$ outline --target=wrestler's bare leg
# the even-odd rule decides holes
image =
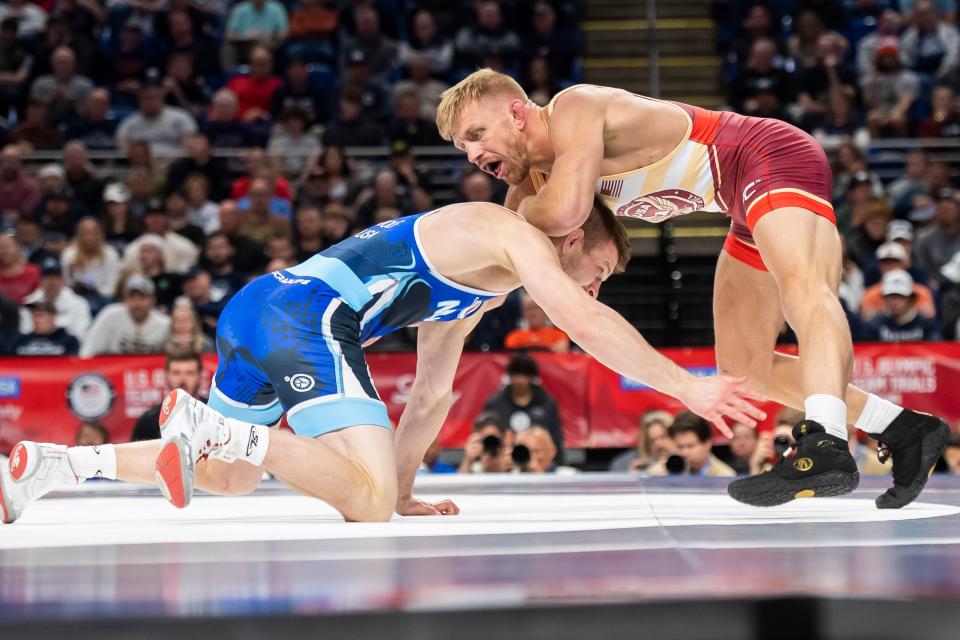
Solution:
[[[836,226],[830,220],[798,207],[784,207],[769,212],[758,220],[753,230],[753,236],[761,256],[777,286],[784,316],[797,335],[800,349],[800,389],[804,396],[807,416],[823,425],[832,434],[846,440],[846,408],[843,402],[852,365],[852,339],[837,293],[841,270],[841,242]]]
[[[259,484],[265,469],[298,491],[329,503],[349,520],[370,521],[388,520],[394,509],[397,490],[392,431],[376,426],[357,426],[313,438],[274,429],[270,429],[269,444],[263,466],[256,466],[243,460],[228,463],[213,459],[197,462],[195,488],[219,495],[241,495],[253,491]],[[160,450],[160,440],[121,444],[115,447],[117,462],[117,480],[155,486],[155,462]]]
[[[264,473],[263,469],[244,462],[229,464],[219,460],[208,459],[196,463],[196,475],[195,486],[203,491],[219,495],[241,495],[252,492],[259,484]],[[161,439],[115,445],[117,472],[117,480],[139,484],[156,486],[155,462],[160,450]]]
[[[391,517],[397,502],[397,475],[392,431],[379,426],[359,425],[313,438],[280,431],[271,431],[264,468],[300,492],[320,499],[334,507],[349,521],[386,521]]]
[[[155,461],[161,449],[161,440],[154,440],[113,445],[65,447],[61,445],[25,441],[17,444],[11,454],[11,464],[0,469],[0,522],[9,523],[18,519],[28,505],[51,491],[74,485],[89,478],[106,478],[147,485],[156,486]],[[259,485],[264,470],[246,462],[229,464],[216,460],[207,460],[196,463],[195,486],[207,492],[222,495],[242,495],[252,491]]]
[[[839,250],[824,225],[834,226],[826,220],[801,209],[775,211],[760,220],[753,233],[770,273],[759,272],[724,254],[718,264],[715,292],[715,314],[718,364],[722,369],[748,376],[751,383],[777,401],[799,408],[811,393],[834,393],[839,374],[847,404],[846,420],[871,433],[892,454],[894,486],[876,499],[878,508],[899,508],[913,501],[924,488],[928,475],[944,450],[950,433],[949,425],[936,417],[903,409],[846,383],[852,352],[847,324],[835,293],[839,273]],[[776,505],[793,498],[814,495],[842,495],[857,485],[852,476],[844,479],[844,473],[852,474],[855,469],[852,461],[838,463],[830,480],[805,479],[789,465],[780,465],[772,471],[731,483],[727,492],[736,499],[756,505]],[[800,339],[800,358],[772,353],[773,345],[785,315]],[[818,219],[818,229],[804,235],[796,230],[801,216]],[[821,249],[835,250],[836,261],[811,248],[811,244],[822,243]],[[802,278],[793,283],[795,275],[807,270],[824,281],[818,286],[816,279]],[[829,267],[828,272],[814,267],[821,258]],[[773,233],[783,233],[778,242],[768,242]],[[817,456],[815,448],[797,454]],[[783,245],[795,244],[795,250],[783,249]],[[819,317],[827,319],[821,331]],[[824,466],[819,464],[809,466],[811,471]],[[776,255],[773,251],[786,251],[785,255]]]
[[[720,372],[738,376],[746,376],[750,385],[776,402],[801,410],[805,398],[801,376],[802,368],[801,359],[795,356],[774,352],[777,337],[784,321],[778,286],[769,272],[758,270],[724,252],[720,253],[715,278],[713,307],[717,364]],[[845,397],[848,409],[847,416],[848,423],[853,424],[858,420],[868,397],[867,392],[848,384]]]

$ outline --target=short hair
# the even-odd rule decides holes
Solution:
[[[445,140],[451,140],[453,136],[453,130],[461,111],[465,105],[488,97],[505,96],[528,100],[527,94],[523,89],[514,79],[507,75],[488,68],[483,68],[471,74],[461,81],[441,94],[441,101],[437,109],[436,123],[440,134]]]
[[[164,365],[165,370],[169,370],[171,365],[176,362],[194,362],[201,372],[203,369],[202,361],[200,355],[194,352],[181,352],[173,354],[167,356]]]
[[[712,431],[709,423],[703,418],[689,411],[678,413],[674,421],[668,428],[668,432],[671,438],[675,439],[678,434],[685,433],[693,433],[701,443],[709,441],[712,437]]]
[[[612,240],[616,247],[618,256],[617,263],[617,271],[623,271],[631,257],[631,245],[626,229],[623,224],[619,222],[613,213],[599,198],[595,196],[591,212],[587,219],[581,227],[584,232],[584,251],[590,251],[598,244],[607,240]]]
[[[506,369],[507,375],[525,375],[534,378],[539,377],[539,368],[535,359],[526,352],[521,352],[512,356],[508,362]]]
[[[205,243],[215,238],[224,238],[232,248],[234,245],[233,241],[227,233],[219,229],[214,231],[207,235],[205,239]]]
[[[471,429],[475,432],[479,431],[488,426],[493,426],[502,432],[505,430],[499,415],[492,412],[483,412],[475,420]]]

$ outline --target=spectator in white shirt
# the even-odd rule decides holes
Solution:
[[[182,150],[184,136],[197,130],[197,125],[193,117],[184,109],[164,105],[165,89],[147,82],[138,92],[138,111],[125,118],[119,125],[116,135],[118,147],[125,153],[130,142],[137,141],[148,142],[152,155],[171,157]]]
[[[89,357],[102,354],[157,353],[163,351],[164,342],[169,332],[170,319],[155,308],[155,288],[153,282],[145,276],[134,274],[125,282],[123,301],[108,305],[98,316],[82,342],[80,352],[80,357]]]

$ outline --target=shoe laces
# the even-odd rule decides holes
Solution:
[[[224,447],[230,442],[231,434],[224,417],[201,402],[193,398],[188,404],[187,410],[192,413],[190,418],[198,430],[203,429],[202,433],[212,436],[201,441],[198,448],[198,459],[206,460],[214,451]],[[212,422],[216,424],[211,428],[206,426]]]

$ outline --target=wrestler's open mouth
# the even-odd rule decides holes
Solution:
[[[502,161],[493,161],[487,163],[483,166],[484,170],[493,175],[499,178],[498,172],[502,166]]]

